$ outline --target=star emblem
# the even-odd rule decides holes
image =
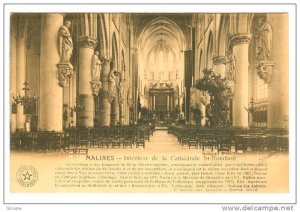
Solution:
[[[30,172],[27,171],[24,175],[23,173],[24,179],[25,181],[26,179],[29,180],[30,180],[30,179],[32,175],[28,173]]]

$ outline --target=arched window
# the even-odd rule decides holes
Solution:
[[[159,72],[159,79],[162,80],[164,75],[164,54],[162,49],[159,50],[158,58],[159,64],[158,62],[159,66],[158,68]]]

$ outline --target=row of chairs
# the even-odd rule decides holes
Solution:
[[[141,128],[135,127],[136,128],[130,127],[125,130],[123,129],[115,129],[108,128],[102,129],[74,130],[62,132],[57,132],[53,131],[49,132],[44,132],[40,131],[34,132],[20,132],[11,134],[11,150],[22,151],[57,151],[64,150],[70,152],[75,149],[79,151],[83,151],[88,148],[93,147],[110,147],[114,148],[123,146],[123,148],[130,146],[131,148],[134,146],[139,147],[141,146],[145,148],[145,141],[150,141],[150,137],[153,133],[150,129],[145,127]]]
[[[232,137],[229,135],[216,135],[212,134],[194,135],[188,135],[184,134],[182,135],[177,137],[180,145],[185,146],[185,145],[189,147],[189,148],[193,147],[198,148],[198,147],[202,149],[202,151],[205,151],[205,149],[209,149],[212,151],[216,150],[218,153],[221,152],[231,152],[232,146]]]
[[[102,148],[106,147],[107,148],[111,147],[114,148],[118,147],[119,148],[124,147],[122,148],[137,146],[135,147],[143,146],[145,149],[145,141],[150,141],[150,134],[148,130],[142,130],[132,131],[128,130],[126,134],[122,134],[122,135],[117,133],[97,132],[99,131],[94,132],[84,131],[80,132],[76,135],[77,137],[70,140],[70,145],[68,146],[74,147],[72,146],[89,147],[98,147]]]
[[[285,152],[289,151],[289,141],[288,136],[274,135],[258,135],[252,134],[254,135],[240,135],[236,136],[235,141],[235,146],[236,150],[249,151],[257,151],[255,152],[268,151]]]
[[[267,151],[288,151],[289,147],[288,136],[269,134],[256,133],[250,134],[244,134],[232,133],[217,131],[213,132],[211,129],[194,132],[182,129],[172,130],[172,129],[168,131],[175,135],[178,139],[180,145],[190,147],[201,148],[203,152],[206,149],[211,149],[211,151],[217,150],[219,152],[231,152],[233,148],[235,152],[241,151],[243,152],[252,151],[256,152]]]
[[[66,143],[67,143],[68,139],[67,135],[63,132],[40,132],[36,133],[30,132],[24,132],[20,133],[15,133],[11,135],[11,139],[10,144],[11,150],[24,151],[43,151],[47,150],[51,151],[55,151],[65,147]]]

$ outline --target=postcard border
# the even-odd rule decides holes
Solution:
[[[142,202],[134,203],[73,203],[23,203],[9,202],[5,202],[5,177],[3,177],[3,198],[2,203],[5,205],[11,204],[34,205],[54,204],[55,205],[75,205],[79,204],[88,205],[105,205],[118,204],[129,205],[136,204],[140,205],[149,204],[165,204],[167,205],[172,204],[203,205],[234,205],[232,204],[242,205],[249,204],[247,205],[256,204],[270,204],[274,205],[281,204],[297,204],[298,196],[297,188],[298,184],[297,177],[297,119],[297,64],[297,48],[298,43],[297,32],[298,28],[297,21],[297,3],[3,3],[3,51],[3,106],[3,114],[5,114],[5,100],[10,98],[6,97],[5,90],[6,83],[4,79],[5,79],[5,52],[4,45],[6,33],[4,33],[5,29],[5,9],[6,5],[101,5],[162,5],[287,5],[294,6],[295,12],[295,74],[295,116],[296,114],[295,123],[295,188],[295,202],[291,203],[290,202],[286,203],[284,202],[278,203],[242,203],[238,202],[234,203],[166,203],[140,203]],[[3,174],[5,170],[5,142],[3,142]],[[3,141],[5,141],[5,131],[3,128]],[[5,126],[5,118],[3,118],[3,126]]]

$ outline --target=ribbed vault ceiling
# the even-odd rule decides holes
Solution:
[[[156,49],[162,43],[177,55],[180,51],[184,49],[185,45],[185,37],[183,33],[176,23],[169,19],[163,16],[159,16],[148,23],[141,32],[138,38],[138,44],[140,48],[143,51],[143,55],[148,55],[152,51]]]

